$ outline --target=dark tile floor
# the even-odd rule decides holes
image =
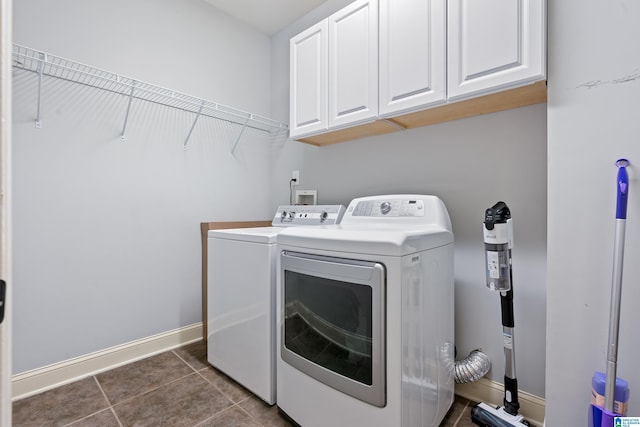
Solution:
[[[198,342],[139,361],[30,397],[14,402],[13,407],[13,426],[18,427],[28,426],[121,427],[129,426],[242,427],[268,427],[291,426],[288,422],[279,415],[275,406],[268,406],[234,381],[209,365],[206,360],[206,344]],[[442,425],[448,427],[471,427],[470,410],[473,403],[458,396]]]

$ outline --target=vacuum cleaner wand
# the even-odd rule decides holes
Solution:
[[[500,292],[501,309],[503,332],[503,341],[505,358],[504,399],[502,408],[493,408],[488,405],[481,403],[472,409],[472,420],[476,425],[495,427],[509,426],[521,424],[529,425],[518,413],[520,407],[518,399],[518,388],[516,376],[514,331],[513,285],[511,251],[513,246],[513,228],[510,210],[504,202],[500,201],[490,208],[486,209],[483,227],[486,267],[486,283],[488,288]]]

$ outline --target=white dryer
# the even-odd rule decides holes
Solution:
[[[278,208],[270,227],[212,230],[208,232],[208,316],[207,358],[210,364],[225,373],[269,404],[274,404],[276,399],[275,371],[276,367],[275,354],[275,316],[276,242],[278,234],[287,227],[308,226],[339,223],[344,211],[344,205],[314,205],[310,206],[282,206]]]
[[[451,406],[454,396],[453,362],[454,320],[453,236],[448,212],[440,199],[434,196],[412,195],[390,195],[353,199],[339,225],[316,228],[287,229],[278,235],[279,259],[277,309],[278,315],[277,406],[294,422],[305,427],[344,426],[417,427],[438,426]]]

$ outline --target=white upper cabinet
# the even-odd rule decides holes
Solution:
[[[444,103],[446,98],[446,0],[379,0],[379,98],[379,112],[382,117],[418,108]]]
[[[543,0],[448,0],[448,98],[453,100],[506,89],[545,79],[546,71],[546,54],[545,5]]]
[[[326,130],[328,126],[328,118],[327,93],[328,81],[327,20],[324,20],[292,38],[290,42],[290,137]]]
[[[329,128],[339,127],[376,118],[378,113],[378,15],[377,0],[357,0],[328,18],[328,34],[329,76],[328,80]]]
[[[322,145],[409,128],[427,125],[546,101],[546,86],[542,82],[546,77],[546,0],[355,0],[343,9],[291,39],[290,136],[311,144]],[[500,91],[502,96],[492,96]]]

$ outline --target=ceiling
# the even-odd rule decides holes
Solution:
[[[245,23],[270,36],[276,33],[321,4],[327,0],[205,0],[206,2]]]

